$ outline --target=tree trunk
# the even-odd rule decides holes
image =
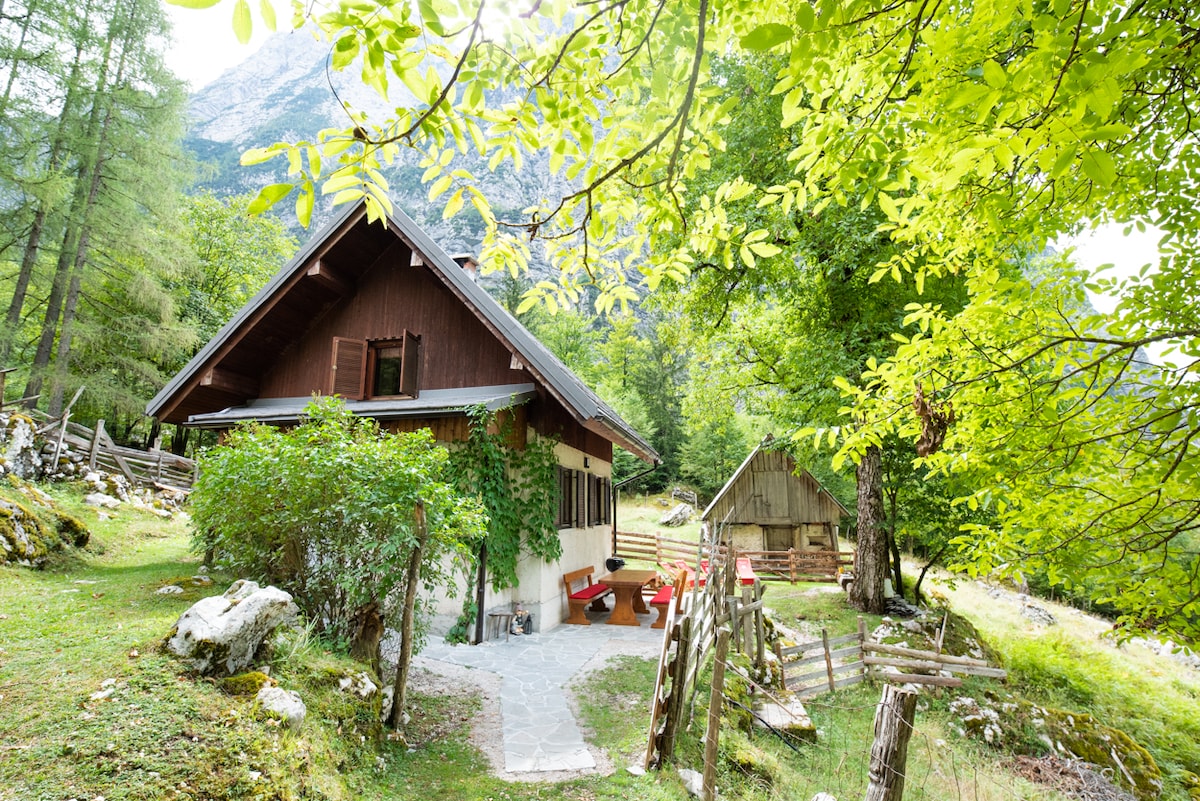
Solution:
[[[64,301],[81,242],[86,241],[87,217],[93,205],[96,191],[93,181],[88,180],[98,169],[101,156],[103,134],[106,130],[110,103],[101,101],[110,87],[108,73],[109,61],[115,36],[115,27],[110,26],[104,49],[83,145],[87,153],[80,164],[56,266],[50,295],[48,299],[38,344],[24,396],[31,398],[40,394],[46,370],[50,363],[62,315]],[[37,403],[35,399],[28,402],[32,408]]]
[[[914,603],[920,604],[922,600],[921,586],[927,572],[941,557],[950,545],[945,545],[937,551],[922,568],[915,584],[913,593]]]
[[[414,519],[416,542],[410,556],[405,586],[405,598],[401,624],[401,648],[398,660],[394,685],[392,708],[387,721],[388,725],[394,729],[399,727],[406,698],[406,686],[411,660],[416,598],[420,579],[420,569],[424,546],[428,535],[424,505],[418,502],[414,510]]]
[[[4,328],[0,335],[0,367],[8,359],[20,321],[24,303],[41,248],[41,240],[46,231],[50,209],[47,203],[39,201],[33,217],[13,292],[6,314]],[[66,85],[66,93],[47,160],[46,173],[52,175],[57,172],[67,151],[67,142],[80,92],[81,73],[84,61],[84,54],[88,40],[82,35],[77,40],[70,73]],[[30,7],[26,13],[32,18],[34,9]],[[14,62],[10,85],[17,68]],[[85,10],[85,15],[91,8],[90,2]]]
[[[888,571],[889,556],[883,518],[881,455],[879,447],[874,445],[868,447],[857,467],[857,554],[854,578],[850,592],[850,603],[861,611],[882,615],[885,611],[884,580]]]
[[[483,642],[484,636],[484,606],[486,590],[487,563],[487,550],[486,541],[481,542],[478,557],[476,584],[476,606],[475,637],[474,642],[477,644]]]
[[[916,693],[889,684],[884,686],[883,693],[875,715],[875,739],[871,751],[869,769],[869,785],[865,797],[866,801],[901,801],[904,787],[908,743],[912,732],[917,698]]]

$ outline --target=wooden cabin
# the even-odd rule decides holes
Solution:
[[[220,430],[248,420],[281,425],[294,424],[313,395],[340,394],[354,413],[377,419],[384,428],[407,431],[427,427],[445,444],[463,440],[468,436],[467,410],[481,405],[512,418],[517,446],[535,437],[553,438],[559,465],[559,523],[564,552],[559,563],[548,564],[539,559],[522,559],[517,588],[485,597],[485,609],[521,600],[540,630],[558,625],[566,613],[561,574],[588,565],[599,568],[611,553],[611,482],[614,445],[653,465],[661,461],[652,447],[475,282],[474,260],[451,258],[408,217],[397,210],[382,223],[369,223],[362,203],[347,209],[318,234],[148,403],[147,412],[163,422]],[[458,601],[439,604],[439,613],[455,615]]]
[[[732,544],[738,551],[839,551],[839,528],[841,519],[850,512],[806,470],[799,468],[785,451],[768,449],[774,438],[768,436],[749,455],[702,513],[701,522],[708,530],[718,527],[722,529],[722,540]]]

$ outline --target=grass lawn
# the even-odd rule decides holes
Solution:
[[[655,663],[626,657],[576,683],[582,725],[618,768],[617,773],[562,782],[511,783],[490,775],[486,759],[468,741],[472,717],[481,702],[470,686],[448,696],[413,694],[407,746],[378,736],[374,709],[336,691],[337,676],[362,669],[300,628],[280,636],[270,663],[272,677],[302,695],[310,711],[300,734],[288,732],[258,714],[252,698],[228,694],[219,681],[191,676],[159,646],[177,618],[197,597],[222,591],[232,577],[219,577],[211,587],[193,586],[200,560],[190,552],[186,524],[125,507],[105,520],[68,490],[54,490],[64,509],[84,519],[93,534],[87,549],[60,558],[44,571],[0,566],[0,801],[64,801],[69,798],[142,799],[476,799],[480,801],[544,799],[681,801],[688,797],[673,769],[635,777],[622,768],[641,761]],[[1035,700],[1093,713],[1128,731],[1150,748],[1169,777],[1164,799],[1185,799],[1181,771],[1195,769],[1200,731],[1194,711],[1200,692],[1196,674],[1133,646],[1118,649],[1099,636],[1102,626],[1053,607],[1063,626],[1038,630],[975,586],[939,589],[996,644],[1012,675],[1008,687]],[[722,732],[718,785],[724,799],[806,799],[825,791],[843,800],[863,797],[879,687],[860,685],[807,703],[820,735],[816,744],[788,743],[769,733]],[[1010,755],[959,736],[945,697],[923,694],[910,751],[905,799],[1058,800],[1065,797],[1013,774]],[[779,621],[793,628],[829,630],[831,636],[856,630],[858,615],[825,586],[771,583],[764,599]],[[700,769],[706,687],[702,686],[693,723],[677,743],[677,765]],[[158,595],[156,589],[174,581],[188,586],[186,595]],[[982,694],[996,685],[972,679],[965,691]],[[637,513],[655,515],[657,504]]]

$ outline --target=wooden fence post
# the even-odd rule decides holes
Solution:
[[[824,657],[826,668],[828,683],[828,687],[831,692],[835,690],[835,682],[832,663],[827,629],[822,628],[822,640]]]
[[[755,624],[757,641],[756,664],[761,669],[765,664],[765,638],[766,634],[765,627],[764,614],[762,608],[762,600],[764,587],[762,581],[756,580],[754,585],[757,608],[755,612]]]
[[[718,753],[720,722],[723,705],[723,691],[725,662],[727,655],[730,636],[728,629],[722,628],[718,635],[714,659],[712,685],[709,705],[705,744],[703,780],[703,792],[702,797],[704,801],[715,801],[716,795],[715,783]]]
[[[105,423],[103,419],[98,419],[96,422],[89,453],[89,470],[95,470],[101,441],[104,435],[104,427]]]
[[[875,716],[875,739],[871,751],[869,771],[869,783],[865,797],[866,801],[901,801],[904,787],[908,743],[912,732],[917,698],[916,693],[891,685],[885,685]]]
[[[788,559],[790,583],[795,584],[797,580],[797,568],[794,547],[789,547],[788,552]]]
[[[863,616],[859,615],[857,619],[858,621],[858,629],[860,653],[860,658],[864,658],[866,653],[865,651],[866,639],[866,624]],[[863,672],[869,680],[872,676],[870,667],[866,665],[864,660]]]

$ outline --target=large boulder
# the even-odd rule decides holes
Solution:
[[[659,524],[666,526],[675,527],[685,525],[691,518],[694,512],[693,507],[687,503],[679,503],[674,507],[660,517]]]
[[[289,594],[273,586],[263,588],[253,581],[238,580],[222,595],[205,598],[196,603],[181,616],[166,641],[168,650],[178,656],[194,670],[202,674],[234,675],[249,667],[261,645],[277,626],[292,621],[299,611]]]

